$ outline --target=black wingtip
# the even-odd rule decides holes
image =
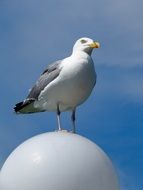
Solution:
[[[18,114],[21,113],[33,113],[33,109],[32,111],[30,110],[26,110],[27,106],[30,106],[31,104],[32,103],[36,100],[34,99],[27,99],[23,101],[16,104],[14,108],[14,112]]]
[[[24,102],[20,102],[16,104],[14,108],[13,108],[15,113],[19,113],[19,111],[23,108],[24,104]]]

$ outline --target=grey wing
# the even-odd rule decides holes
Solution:
[[[36,83],[31,90],[28,96],[27,95],[27,99],[33,99],[37,100],[39,95],[44,88],[51,82],[56,78],[59,76],[61,69],[60,65],[61,65],[62,60],[58,60],[60,61],[57,61],[47,67],[47,68],[42,74]]]

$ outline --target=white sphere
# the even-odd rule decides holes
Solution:
[[[101,149],[95,144],[89,140],[81,136],[74,134],[66,132],[50,132],[52,133],[47,133],[36,136],[26,141],[13,151],[6,161],[0,173],[0,189],[3,190],[119,190],[118,182],[115,171],[109,159]]]

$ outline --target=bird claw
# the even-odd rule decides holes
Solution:
[[[55,132],[70,132],[68,130],[62,129],[57,129],[59,130],[55,130]]]

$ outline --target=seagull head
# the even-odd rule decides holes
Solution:
[[[100,46],[101,45],[97,42],[96,42],[93,40],[89,38],[85,37],[78,39],[74,45],[73,50],[73,52],[80,51],[82,51],[88,53],[90,56],[91,54],[93,49],[95,48],[99,48]]]

